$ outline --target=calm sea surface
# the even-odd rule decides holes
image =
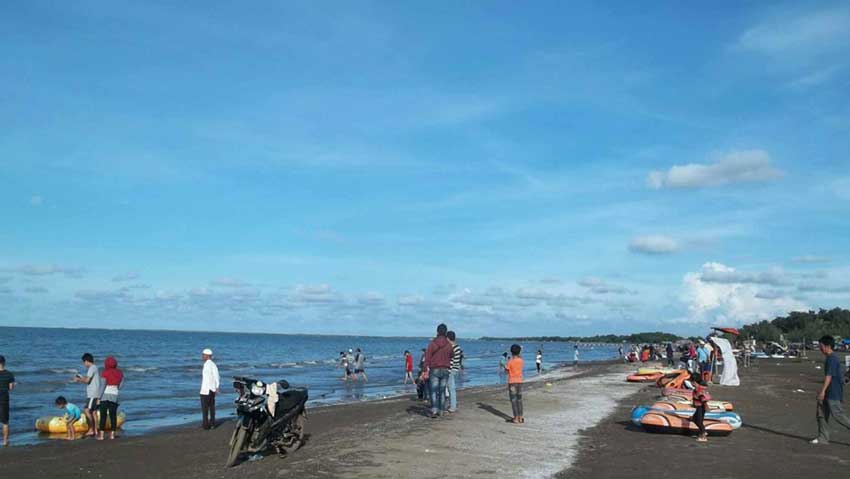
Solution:
[[[37,417],[58,413],[52,402],[60,394],[82,407],[85,401],[85,386],[70,382],[75,373],[85,374],[80,358],[84,352],[92,352],[100,368],[107,354],[115,356],[125,374],[125,386],[121,393],[121,409],[126,413],[125,434],[141,434],[156,428],[199,420],[199,392],[202,364],[199,351],[207,347],[213,349],[222,380],[222,392],[217,399],[218,417],[224,418],[233,415],[232,401],[235,397],[230,385],[232,376],[243,375],[267,381],[285,379],[295,386],[309,387],[312,405],[368,400],[415,393],[415,387],[402,385],[404,364],[403,351],[410,350],[414,355],[414,365],[418,364],[421,349],[427,345],[428,338],[393,338],[350,336],[290,335],[154,331],[49,329],[0,327],[0,354],[6,357],[8,370],[14,372],[18,385],[11,395],[11,427],[14,444],[32,443],[47,439],[33,431]],[[499,357],[511,345],[506,341],[459,340],[466,356],[460,387],[494,384],[505,381],[498,371]],[[573,360],[573,343],[524,343],[524,355],[527,377],[534,374],[534,354],[538,348],[544,350],[544,368]],[[340,351],[360,347],[366,356],[367,383],[342,382],[337,359]],[[609,360],[617,356],[616,347],[580,345],[581,361]]]

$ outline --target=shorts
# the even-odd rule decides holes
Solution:
[[[98,408],[99,403],[99,399],[97,398],[88,398],[86,404],[84,408],[92,412],[96,411]]]
[[[365,370],[363,369],[355,369],[354,372],[354,374],[365,374]]]
[[[10,407],[8,402],[0,402],[0,424],[8,425],[9,421],[9,411]]]

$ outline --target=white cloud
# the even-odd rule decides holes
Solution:
[[[651,254],[656,255],[671,254],[677,252],[680,247],[677,241],[670,237],[661,235],[637,236],[629,243],[629,250],[634,253]]]
[[[423,304],[425,300],[423,296],[419,295],[411,294],[404,294],[398,296],[396,301],[399,306],[414,306],[418,305]]]
[[[373,306],[385,304],[385,298],[381,293],[375,292],[368,292],[362,296],[357,299],[358,303],[362,305],[369,305]]]
[[[599,278],[595,277],[586,277],[579,280],[577,284],[588,289],[595,294],[636,294],[636,292],[627,288],[617,285],[610,284]]]
[[[778,269],[773,269],[769,271],[751,273],[738,271],[735,269],[716,262],[704,263],[700,277],[701,282],[727,284],[762,284],[776,286],[783,285],[789,282],[782,271]]]
[[[805,255],[792,258],[792,262],[796,263],[807,264],[822,264],[831,262],[831,258],[823,256],[811,255]]]
[[[317,304],[321,304],[336,303],[342,301],[342,296],[331,289],[330,285],[324,284],[317,285],[297,285],[294,289],[292,297],[293,301],[298,303]]]
[[[16,273],[29,276],[46,276],[58,274],[64,275],[67,277],[79,278],[85,273],[85,269],[56,265],[45,265],[24,264],[16,266],[0,268],[0,272],[5,272]]]
[[[647,181],[648,185],[654,189],[669,188],[693,188],[714,187],[737,183],[752,182],[763,182],[773,180],[782,176],[783,172],[771,165],[769,155],[766,151],[757,149],[733,151],[721,156],[716,162],[707,164],[695,164],[675,165],[667,171],[654,171],[649,174]]]
[[[43,196],[38,195],[35,195],[31,196],[29,201],[30,205],[35,206],[40,206],[43,204],[44,200]]]
[[[223,278],[218,278],[211,281],[210,285],[217,287],[238,288],[243,288],[251,286],[250,284],[234,278],[225,277]]]
[[[688,321],[695,322],[721,321],[726,324],[738,325],[764,319],[770,319],[776,316],[785,314],[790,311],[808,309],[805,304],[776,289],[762,289],[761,281],[755,282],[756,277],[738,273],[735,269],[719,263],[705,263],[700,272],[692,272],[685,275],[683,281],[685,291],[682,299],[687,303],[690,314]],[[721,279],[721,281],[705,281],[706,273],[715,279]]]
[[[850,43],[850,9],[843,7],[806,13],[792,12],[771,18],[745,31],[738,40],[737,46],[741,49],[776,56],[784,56],[802,53],[812,55],[845,47]]]
[[[850,286],[844,286],[832,284],[828,284],[808,282],[804,282],[797,286],[797,291],[808,293],[822,293],[843,294],[850,293]]]
[[[126,273],[117,275],[112,278],[112,282],[120,282],[131,281],[139,278],[139,274],[135,272],[128,272]]]

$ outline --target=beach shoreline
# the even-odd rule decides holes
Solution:
[[[309,409],[307,442],[302,449],[283,459],[270,455],[258,461],[247,461],[232,469],[224,469],[224,460],[233,422],[225,419],[212,431],[201,431],[198,425],[171,426],[145,435],[120,438],[114,442],[80,441],[71,444],[61,441],[7,448],[0,452],[0,473],[8,477],[91,477],[119,475],[126,479],[140,477],[231,477],[247,473],[269,477],[281,470],[307,477],[438,477],[427,472],[407,473],[425,468],[433,461],[447,460],[457,453],[480,459],[465,462],[463,475],[467,477],[492,477],[491,472],[503,461],[504,467],[519,464],[513,473],[521,477],[537,477],[537,471],[544,461],[549,475],[563,469],[576,451],[560,455],[552,445],[553,433],[566,436],[562,428],[551,428],[553,420],[577,424],[569,436],[577,442],[579,430],[584,426],[574,417],[563,416],[563,410],[572,410],[564,402],[580,402],[581,388],[600,389],[600,377],[620,385],[624,366],[614,361],[579,366],[578,372],[567,366],[553,371],[539,379],[528,378],[525,396],[528,424],[521,426],[509,424],[503,418],[511,409],[503,385],[472,387],[459,392],[460,410],[453,416],[432,420],[425,417],[426,406],[414,397],[399,397]],[[514,433],[527,435],[528,450],[523,453],[532,460],[527,464],[518,463],[500,452],[500,446],[488,442],[499,437],[508,437]],[[599,421],[609,413],[601,409],[597,414]],[[635,392],[623,383],[625,394]],[[613,399],[608,407],[616,407]]]

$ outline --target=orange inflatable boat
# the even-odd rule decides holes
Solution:
[[[641,418],[640,422],[642,427],[649,432],[681,434],[694,434],[698,432],[698,426],[687,418],[676,416],[675,414],[656,411],[649,411]],[[704,424],[708,434],[714,436],[722,436],[729,435],[733,429],[730,424],[716,420],[705,419]]]
[[[653,374],[636,374],[630,375],[625,379],[629,382],[656,382],[660,378],[664,376],[662,373],[655,373]]]
[[[659,387],[666,388],[664,387],[675,388],[683,388],[684,382],[690,378],[690,374],[687,370],[683,370],[679,372],[674,374],[670,374],[663,376],[656,381],[656,383]]]
[[[676,404],[681,404],[685,405],[685,408],[691,407],[692,395],[688,390],[688,394],[681,393],[669,394],[665,387],[665,393],[661,401],[662,402],[668,402]],[[734,407],[732,403],[725,401],[710,400],[707,404],[707,410],[710,411],[716,410],[725,411],[733,411]]]

